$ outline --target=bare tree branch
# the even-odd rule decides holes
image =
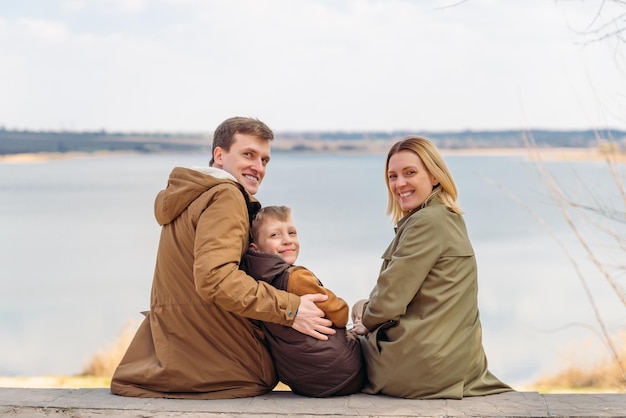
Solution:
[[[443,6],[435,8],[435,10],[441,10],[459,6],[460,5],[468,1],[469,0],[458,0],[456,3],[445,6]]]
[[[620,371],[624,382],[626,382],[626,372],[622,366],[619,356],[619,352],[612,339],[599,310],[593,294],[590,289],[586,279],[581,270],[575,258],[568,250],[564,243],[558,237],[552,229],[543,219],[524,203],[524,201],[491,179],[483,177],[485,181],[492,183],[498,188],[503,191],[524,208],[544,227],[561,248],[573,266],[582,285],[597,322],[600,328],[603,341],[609,350],[614,361]]]
[[[559,208],[563,218],[576,236],[580,244],[588,255],[595,266],[602,274],[622,303],[626,308],[626,296],[606,267],[598,258],[586,239],[577,226],[570,215],[565,208],[565,203],[567,198],[555,182],[554,178],[541,162],[534,139],[531,134],[526,134],[524,138],[528,148],[535,151],[536,155],[537,167],[546,183],[546,185],[552,193],[553,199]]]
[[[616,39],[620,42],[626,42],[626,11],[606,10],[610,8],[626,9],[626,1],[622,0],[601,0],[594,15],[584,29],[580,30],[575,30],[578,34],[588,38],[587,42],[600,42],[612,38]],[[555,0],[555,3],[562,3],[566,0]]]

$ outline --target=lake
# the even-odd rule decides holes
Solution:
[[[0,163],[0,375],[15,376],[77,374],[94,353],[112,343],[128,320],[141,321],[140,311],[147,310],[159,231],[153,215],[154,197],[165,186],[172,167],[208,165],[208,157],[196,154],[141,154],[78,158],[26,164]],[[492,373],[511,385],[530,384],[536,377],[559,369],[564,361],[589,362],[606,352],[597,335],[598,326],[577,268],[581,271],[610,332],[623,331],[626,309],[581,248],[535,165],[523,156],[445,155],[459,188],[461,205],[476,254],[479,271],[479,303],[485,348]],[[302,247],[298,263],[311,269],[323,283],[350,304],[367,296],[376,282],[382,254],[393,236],[393,226],[385,213],[384,155],[301,155],[274,152],[258,197],[263,205],[284,204],[292,208]],[[551,162],[543,164],[573,200],[616,209],[622,220],[610,226],[617,235],[626,236],[623,204],[605,162]],[[599,227],[585,221],[581,231],[602,253],[607,266],[624,266],[624,249],[614,249],[615,242],[598,233]]]

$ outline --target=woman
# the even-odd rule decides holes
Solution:
[[[357,320],[352,331],[359,336],[366,362],[369,382],[363,391],[372,394],[378,393],[405,398],[445,398],[460,399],[464,396],[488,395],[513,390],[488,371],[486,358],[482,345],[482,333],[477,304],[477,266],[460,207],[457,202],[457,187],[440,153],[430,141],[422,137],[412,136],[395,143],[388,154],[385,167],[388,196],[387,213],[392,215],[396,231],[395,238],[383,255],[383,263],[376,285],[363,305],[355,304]]]

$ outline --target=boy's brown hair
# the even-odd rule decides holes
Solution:
[[[260,230],[261,225],[269,218],[278,220],[284,222],[288,220],[291,215],[291,209],[286,206],[268,206],[260,209],[255,216],[252,221],[250,229],[250,234],[251,242],[256,243],[258,239],[258,235]]]

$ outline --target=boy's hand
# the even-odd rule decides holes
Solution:
[[[367,299],[362,299],[358,301],[353,305],[351,314],[352,320],[352,321],[355,325],[358,320],[359,323],[362,319],[362,317],[364,306],[364,304],[369,300]]]
[[[354,320],[353,328],[350,329],[349,332],[354,335],[367,335],[370,331],[364,326],[360,320],[356,320],[355,322]]]

